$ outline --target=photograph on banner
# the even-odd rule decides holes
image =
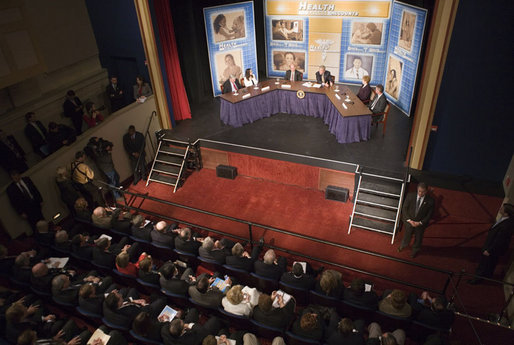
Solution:
[[[292,41],[304,41],[304,19],[272,19],[272,40],[285,41],[283,40]]]
[[[389,55],[388,63],[386,80],[385,85],[385,92],[390,96],[396,100],[398,100],[400,92],[403,68],[403,62],[399,59],[393,56],[394,55]]]
[[[363,76],[367,75],[371,76],[373,67],[373,61],[374,57],[373,55],[357,54],[346,54],[345,59],[345,70],[344,77],[347,79],[355,79],[360,81]]]
[[[303,73],[305,70],[305,62],[306,54],[305,52],[297,51],[272,50],[273,64],[273,70],[278,71],[286,71],[290,69],[290,64],[295,64],[297,70]]]
[[[212,26],[213,24],[214,39],[215,43],[218,43],[231,40],[238,39],[246,37],[245,20],[245,14],[244,9],[240,11],[233,11],[224,13],[214,14],[211,16]]]
[[[219,85],[223,85],[226,80],[229,79],[230,75],[234,75],[239,81],[243,76],[243,71],[241,66],[243,66],[242,55],[242,49],[236,49],[234,50],[219,52],[215,54],[215,66],[217,73]]]
[[[381,45],[382,43],[383,23],[379,22],[359,21],[353,21],[352,26],[350,43],[354,45]]]
[[[404,10],[402,14],[400,32],[398,45],[402,48],[411,52],[413,39],[416,20],[416,14],[410,11]]]

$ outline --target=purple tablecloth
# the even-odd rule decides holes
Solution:
[[[371,123],[371,115],[367,115],[346,117],[342,116],[326,95],[313,93],[307,93],[303,99],[299,99],[294,92],[286,90],[274,90],[260,95],[251,97],[243,101],[236,103],[232,103],[221,98],[220,117],[223,122],[234,127],[240,127],[244,125],[277,113],[300,114],[321,118],[328,125],[330,133],[334,134],[339,143],[350,143],[354,142],[365,141],[369,139]]]

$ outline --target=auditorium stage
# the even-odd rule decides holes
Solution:
[[[219,99],[213,98],[202,103],[191,105],[192,119],[178,122],[174,129],[167,132],[167,137],[182,140],[191,140],[204,139],[276,151],[349,163],[379,170],[384,172],[403,173],[404,169],[412,120],[394,106],[390,110],[385,136],[382,135],[382,126],[372,128],[370,141],[365,142],[342,144],[338,143],[321,119],[301,115],[279,114],[236,128],[223,124],[219,117],[220,103]],[[299,163],[310,164],[298,156],[290,156],[287,160]],[[334,162],[324,162],[325,167],[340,170],[340,165]],[[355,86],[349,86],[355,92],[359,89]],[[266,150],[259,153],[266,156]]]

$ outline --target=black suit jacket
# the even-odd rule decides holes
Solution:
[[[294,82],[295,81],[302,81],[303,79],[303,74],[297,70],[295,70]],[[286,80],[290,80],[291,78],[291,70],[287,70],[284,79]]]
[[[161,276],[159,281],[161,288],[162,288],[172,293],[186,296],[188,293],[189,284],[185,281],[178,278],[173,278],[168,280]]]
[[[130,135],[127,132],[123,137],[123,144],[125,149],[130,156],[132,158],[133,158],[132,153],[139,153],[141,149],[141,148],[145,146],[145,139],[142,133],[136,131],[135,134],[135,138],[132,140]],[[145,155],[145,151],[143,149],[142,153],[143,157]]]
[[[78,298],[78,303],[80,307],[89,312],[102,315],[102,306],[104,298],[104,294],[100,294],[94,297],[85,299],[81,297]]]
[[[285,283],[296,287],[299,289],[304,289],[309,290],[313,288],[314,287],[315,279],[311,276],[307,274],[303,274],[303,275],[299,277],[295,277],[293,273],[291,272],[285,272],[279,280]]]
[[[132,225],[131,228],[132,236],[145,241],[152,241],[151,234],[153,225],[149,223],[146,227],[139,227]]]
[[[198,255],[198,250],[201,245],[201,243],[197,241],[192,239],[187,241],[182,240],[178,235],[175,239],[175,248],[192,254]]]
[[[488,233],[485,243],[482,249],[482,251],[486,250],[492,255],[497,257],[501,256],[508,250],[511,238],[514,231],[514,217],[510,217],[497,224],[492,226]]]
[[[373,292],[365,292],[361,295],[357,295],[349,288],[345,288],[343,294],[343,299],[348,302],[366,307],[371,308],[378,309],[378,296]]]
[[[106,93],[111,103],[111,111],[114,112],[118,110],[123,107],[124,103],[124,96],[122,92],[122,88],[121,88],[119,83],[117,84],[116,91],[113,87],[111,83],[109,83],[109,84],[106,88]]]
[[[35,151],[39,151],[39,148],[47,142],[47,131],[46,129],[40,121],[36,121],[36,124],[41,131],[44,135],[45,136],[41,136],[41,135],[33,125],[28,123],[25,127],[24,132],[27,137],[31,143],[33,148]]]
[[[172,249],[175,247],[175,239],[176,235],[174,233],[170,232],[160,232],[154,229],[152,229],[150,233],[151,241],[154,243],[159,244],[157,245],[167,246]]]
[[[12,148],[10,147],[2,141],[0,141],[0,162],[7,172],[11,171],[9,170],[15,169],[21,173],[27,170],[29,168],[25,162],[25,153],[16,140],[13,136],[7,136],[7,141],[11,144]]]
[[[209,250],[209,251],[202,247],[201,246],[198,250],[199,254],[200,257],[211,260],[215,260],[217,263],[221,264],[225,264],[227,253],[224,249],[217,249]]]
[[[30,216],[30,213],[39,210],[39,214],[41,207],[40,205],[43,200],[41,195],[39,191],[32,181],[29,177],[22,177],[23,182],[24,182],[33,198],[32,199],[24,194],[20,189],[17,184],[13,182],[8,186],[7,191],[8,196],[11,204],[18,214],[22,214],[25,213]]]
[[[329,71],[325,70],[325,71],[323,74],[325,82],[325,83],[329,82],[330,83],[332,82],[331,75]],[[321,75],[318,70],[318,72],[316,72],[316,79],[317,83],[321,84],[324,83]]]
[[[150,284],[159,285],[160,277],[161,276],[157,273],[152,271],[148,272],[144,272],[140,270],[138,272],[138,277],[143,281]]]
[[[287,263],[285,258],[281,257],[277,260],[279,264],[266,264],[262,261],[256,261],[254,264],[254,272],[259,275],[272,279],[279,280],[284,272],[286,271],[286,267]]]
[[[294,313],[295,303],[292,298],[283,308],[272,308],[272,310],[268,312],[263,311],[259,306],[254,307],[253,311],[252,318],[260,323],[273,327],[278,328],[285,328],[289,323]]]
[[[370,99],[371,91],[369,84],[365,85],[361,85],[357,94],[357,97],[362,101],[368,100]]]
[[[227,79],[223,84],[223,94],[234,92],[232,90],[232,86],[230,80],[231,79]],[[235,82],[237,89],[241,89],[242,87],[238,79],[236,77]]]
[[[94,247],[92,253],[92,260],[95,264],[107,267],[114,268],[114,265],[116,256],[114,253],[107,251],[107,252],[102,250],[97,247]]]
[[[245,271],[250,272],[252,271],[254,267],[254,263],[257,259],[259,255],[261,248],[257,246],[254,246],[252,250],[251,256],[250,258],[233,256],[228,256],[225,258],[226,264],[232,267],[247,270]]]
[[[404,222],[409,219],[415,221],[421,221],[421,225],[416,228],[420,229],[424,229],[427,227],[432,215],[434,207],[434,199],[427,193],[424,198],[423,202],[417,214],[416,213],[416,208],[417,192],[412,192],[414,193],[409,193],[405,199],[402,209],[402,219]]]
[[[371,111],[375,114],[384,112],[387,104],[387,100],[384,94],[382,94],[378,99],[375,105],[373,106],[374,99],[369,102],[369,107]],[[374,97],[378,97],[378,93],[377,95]]]
[[[200,324],[196,322],[191,329],[187,330],[181,335],[177,337],[172,336],[169,332],[169,321],[162,326],[161,335],[164,345],[197,345],[201,344],[203,339],[207,336],[209,332]]]
[[[82,120],[83,112],[82,107],[82,103],[78,97],[75,97],[74,100],[76,104],[74,104],[71,100],[67,99],[65,101],[63,104],[63,108],[64,114],[65,116],[73,119],[74,118],[81,118]]]

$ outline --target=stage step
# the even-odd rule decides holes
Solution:
[[[364,168],[359,173],[359,181],[354,202],[354,206],[349,226],[348,233],[350,234],[352,228],[378,232],[385,234],[392,235],[392,243],[393,243],[400,216],[401,204],[405,188],[404,180],[398,176],[393,174],[384,174],[375,170]]]
[[[189,143],[160,136],[159,144],[155,156],[150,173],[147,180],[146,185],[152,182],[156,182],[166,184],[174,187],[173,192],[175,192],[183,183],[192,170],[201,168],[201,159],[198,145],[189,144]]]

